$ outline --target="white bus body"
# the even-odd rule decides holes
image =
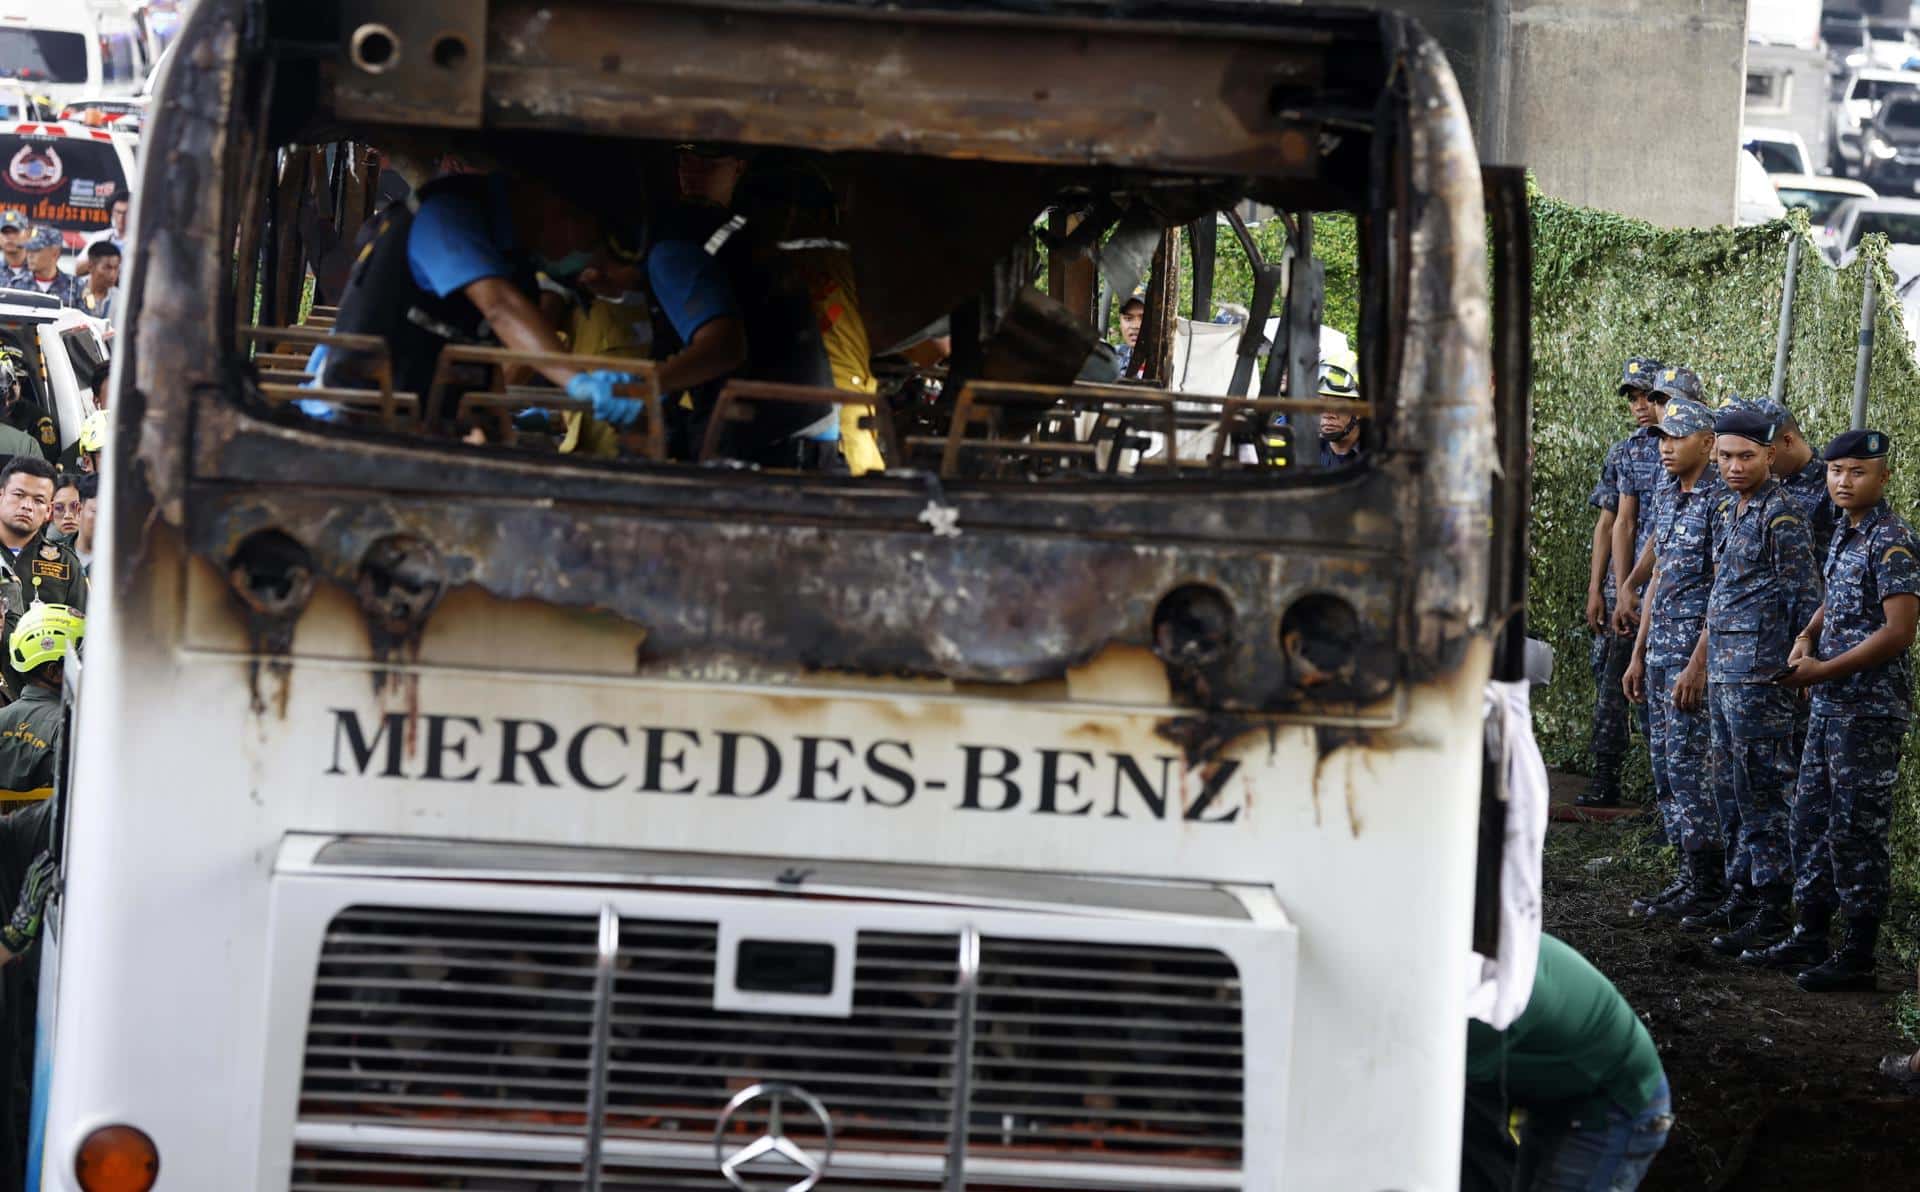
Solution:
[[[1441,1190],[1457,1178],[1488,634],[1483,621],[1491,444],[1484,212],[1461,100],[1436,48],[1414,33],[1408,176],[1428,201],[1401,229],[1413,277],[1399,378],[1373,400],[1402,404],[1377,470],[1295,487],[1168,491],[1160,506],[1096,487],[1044,506],[1062,527],[1098,504],[1097,529],[1000,528],[1033,510],[950,482],[957,536],[916,524],[927,482],[913,474],[859,482],[900,513],[836,524],[811,512],[829,488],[795,487],[777,509],[680,517],[629,504],[616,473],[548,459],[538,480],[497,452],[323,434],[261,416],[222,348],[243,187],[218,185],[261,117],[239,110],[243,3],[203,0],[181,37],[182,58],[150,120],[115,379],[117,389],[64,841],[65,889],[50,921],[58,965],[41,1188],[74,1190],[76,1153],[102,1126],[134,1125],[158,1148],[160,1189],[728,1187],[723,1170],[786,1097],[788,1139],[827,1172],[822,1188]],[[1231,586],[1247,658],[1296,649],[1280,614],[1331,602],[1394,645],[1390,680],[1368,698],[1221,712],[1175,682],[1140,620],[1198,578]],[[793,19],[835,21],[837,54],[924,18],[808,9]],[[955,62],[1018,17],[943,13],[940,55]],[[664,38],[696,5],[638,5],[595,36]],[[810,666],[806,652],[889,643],[920,652],[914,662]],[[832,543],[874,553],[871,590],[820,581]],[[1157,54],[1170,33],[1118,25],[1076,45]],[[1006,154],[993,121],[949,134],[954,158]],[[1027,569],[1047,551],[1075,578],[1074,601],[1056,602]],[[1085,637],[1075,602],[1105,601],[1128,620]],[[768,44],[789,45],[767,11],[730,10]],[[1116,527],[1147,515],[1172,518],[1161,535],[1127,539]],[[734,492],[691,470],[675,501]],[[1232,518],[1259,516],[1270,550],[1239,543]],[[1014,154],[1083,152],[1065,133]],[[1040,40],[1068,31],[1037,20],[1017,30]],[[593,6],[556,5],[558,30]]]

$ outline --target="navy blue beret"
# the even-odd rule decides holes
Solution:
[[[1869,429],[1858,429],[1845,432],[1835,437],[1826,448],[1822,458],[1828,461],[1847,459],[1866,459],[1883,458],[1888,454],[1891,444],[1889,437],[1883,432]]]
[[[1772,445],[1778,430],[1778,422],[1746,408],[1732,407],[1723,411],[1715,421],[1714,430],[1717,434],[1730,434],[1749,439],[1761,445]]]

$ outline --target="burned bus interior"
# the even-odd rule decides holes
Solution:
[[[316,584],[332,583],[362,605],[378,661],[417,659],[426,623],[450,592],[601,613],[645,630],[635,674],[918,681],[1011,693],[1053,691],[1119,650],[1154,672],[1138,689],[1098,679],[1102,700],[1205,713],[1167,729],[1199,761],[1235,737],[1242,712],[1390,724],[1398,685],[1450,672],[1506,592],[1488,592],[1486,211],[1469,133],[1439,51],[1402,17],[1359,10],[1225,3],[890,6],[721,0],[388,5],[341,1],[253,6],[223,44],[234,73],[174,71],[147,137],[172,174],[141,217],[194,231],[154,241],[134,282],[141,333],[123,351],[142,419],[124,520],[175,520],[230,592],[255,654],[283,655]],[[683,146],[798,164],[832,194],[829,236],[850,254],[878,392],[729,379],[711,407],[709,429],[796,404],[848,411],[884,460],[866,473],[742,465],[718,433],[677,440],[659,359],[565,356],[454,342],[419,386],[399,384],[379,338],[355,339],[321,286],[319,221],[349,247],[392,193],[385,172],[418,186],[452,163],[529,180],[608,231],[630,230],[673,193]],[[1315,215],[1352,221],[1351,392],[1319,393],[1326,291]],[[616,368],[642,413],[604,455],[564,449],[582,405],[538,370]],[[1249,309],[1205,386],[1174,372],[1230,285]],[[1314,448],[1327,410],[1359,420],[1363,462],[1329,468]],[[308,388],[316,349],[370,360],[358,388]],[[1114,365],[1114,312],[1138,288],[1144,311],[1129,375]],[[1493,320],[1523,346],[1525,267],[1494,272],[1515,305]],[[1524,242],[1524,184],[1507,178],[1504,238]],[[1509,484],[1493,540],[1509,543],[1525,490]],[[210,176],[219,201],[186,211],[176,199]],[[1524,384],[1524,356],[1501,355],[1500,383]],[[990,601],[966,602],[977,576],[995,577]]]
[[[990,6],[928,6],[883,13],[844,4],[422,4],[401,15],[348,1],[270,10],[263,33],[274,70],[249,114],[251,150],[238,195],[230,384],[250,416],[286,430],[548,458],[548,464],[643,471],[690,463],[736,473],[719,429],[781,404],[851,410],[885,461],[859,483],[1199,482],[1267,485],[1324,479],[1314,429],[1323,410],[1359,417],[1369,452],[1386,446],[1391,416],[1399,219],[1407,178],[1390,167],[1406,132],[1395,85],[1398,25],[1365,13],[1302,11],[1280,26],[1253,5],[1059,5],[1011,25]],[[644,239],[648,208],[675,197],[674,154],[691,143],[830,188],[831,211],[811,225],[850,252],[876,394],[736,376],[714,398],[705,435],[674,441],[675,401],[645,359],[571,360],[625,372],[646,412],[612,444],[580,451],[576,425],[592,404],[555,390],[532,354],[455,341],[420,393],[398,386],[381,344],[342,333],[319,261],[314,215],[348,244],[389,200],[394,174],[416,188],[446,166],[536,179],[629,239]],[[1312,242],[1313,212],[1351,212],[1356,219],[1362,311],[1353,345],[1359,391],[1332,404],[1318,392],[1324,289]],[[1212,322],[1219,276],[1252,278],[1231,377],[1181,385],[1182,326]],[[313,385],[310,358],[323,343],[366,359],[353,386]],[[1106,342],[1118,307],[1136,296],[1146,309],[1126,372]],[[1263,254],[1248,220],[1279,222]]]

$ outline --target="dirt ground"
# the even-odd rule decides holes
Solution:
[[[1554,823],[1549,830],[1544,878],[1546,927],[1589,957],[1643,1015],[1661,1053],[1675,1095],[1676,1130],[1642,1187],[1650,1192],[1714,1190],[1920,1189],[1920,1097],[1903,1096],[1873,1071],[1881,1054],[1912,1049],[1895,1027],[1895,995],[1914,990],[1914,972],[1882,954],[1879,993],[1814,995],[1801,992],[1786,974],[1748,968],[1712,952],[1705,936],[1684,932],[1675,925],[1645,925],[1627,914],[1631,897],[1664,886],[1669,872],[1655,826],[1645,817],[1604,823]],[[1555,775],[1555,802],[1571,798],[1583,780]]]

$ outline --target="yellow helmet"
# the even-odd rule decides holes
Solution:
[[[9,647],[14,668],[24,674],[48,662],[61,661],[73,645],[78,643],[84,635],[85,620],[83,615],[69,606],[44,603],[37,603],[30,606],[21,616],[11,636]]]
[[[78,437],[78,446],[83,453],[96,453],[103,449],[106,439],[108,422],[106,412],[97,410],[88,415],[81,425]]]
[[[1357,367],[1357,355],[1349,348],[1341,348],[1321,357],[1318,373],[1318,391],[1321,395],[1354,399],[1359,398]]]

